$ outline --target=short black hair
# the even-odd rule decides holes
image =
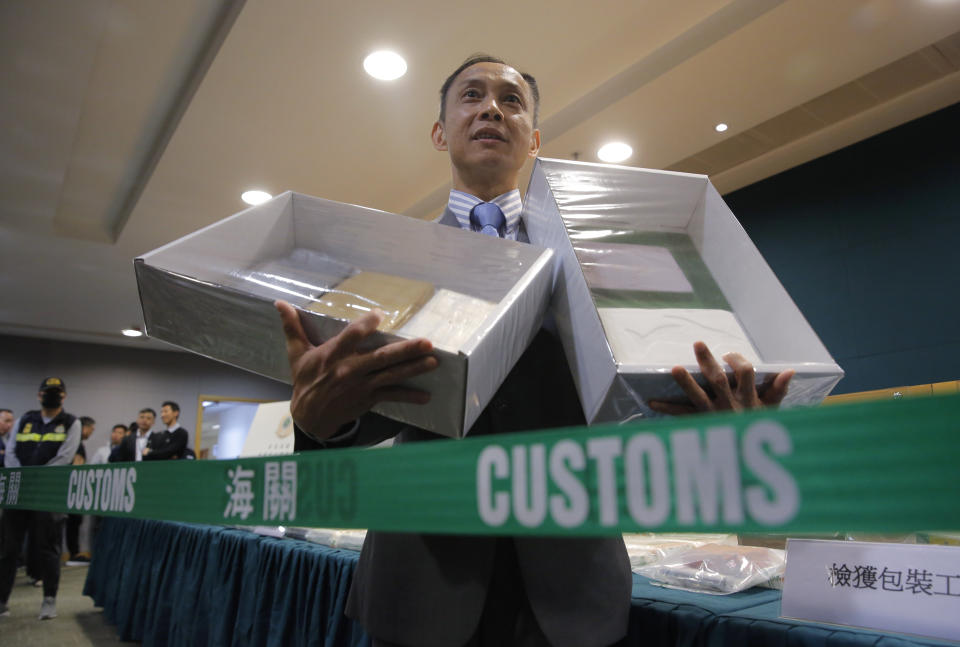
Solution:
[[[9,413],[12,415],[13,415],[13,411],[11,409],[5,408],[0,408],[0,413],[5,413],[3,412]]]
[[[149,413],[153,415],[156,419],[156,412],[151,408],[143,408],[137,413],[140,414],[145,413]]]
[[[165,406],[169,406],[172,410],[178,413],[180,412],[180,408],[178,404],[176,402],[172,401],[165,401],[164,403],[163,401],[161,408]]]
[[[130,430],[126,427],[128,426],[122,423],[118,423],[118,424],[113,425],[111,431],[115,430],[118,428],[122,429],[125,433]]]
[[[95,425],[95,421],[92,417],[86,416],[81,416],[80,421],[82,426],[90,426]]]
[[[498,57],[483,53],[476,53],[467,58],[463,63],[447,77],[440,89],[440,101],[439,122],[445,122],[445,103],[447,94],[452,84],[461,72],[475,64],[484,63],[494,63],[514,67]],[[535,129],[538,124],[540,101],[540,94],[536,79],[531,74],[518,71],[527,83],[531,91],[534,101],[534,115],[533,124]]]

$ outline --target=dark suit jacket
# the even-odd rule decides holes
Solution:
[[[119,445],[113,448],[107,462],[131,462],[136,460],[136,432],[130,432],[124,436]]]
[[[440,647],[464,644],[476,629],[483,607],[494,561],[495,538],[488,537],[372,532],[367,534],[347,605],[347,615],[359,620],[374,637],[396,643]],[[516,537],[513,541],[525,589],[532,609],[543,632],[556,647],[586,647],[610,645],[626,633],[632,583],[629,562],[622,539]],[[471,436],[585,424],[579,401],[558,339],[542,328],[469,432]],[[372,444],[392,435],[399,442],[444,440],[441,436],[367,413],[355,427],[320,444],[296,430],[295,451]],[[438,222],[458,226],[455,217],[448,209]]]
[[[143,460],[158,460],[177,459],[182,458],[186,449],[188,440],[188,433],[186,429],[180,427],[171,432],[165,430],[161,432],[155,432],[151,434],[148,440],[148,446],[152,450],[147,455],[143,457]]]

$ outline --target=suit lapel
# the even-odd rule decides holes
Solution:
[[[455,215],[447,206],[439,219],[433,221],[439,224],[459,228],[460,224]]]

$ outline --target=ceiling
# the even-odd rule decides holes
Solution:
[[[449,161],[428,142],[440,82],[463,58],[477,51],[493,53],[536,75],[542,89],[543,156],[595,161],[598,146],[614,138],[629,143],[636,152],[625,164],[708,174],[723,194],[960,100],[960,0],[646,0],[437,2],[433,0],[326,2],[302,0],[167,0],[161,4],[108,1],[7,0],[0,5],[0,290],[0,333],[166,349],[159,341],[125,339],[118,330],[141,322],[132,258],[244,208],[239,196],[245,189],[290,190],[421,218],[434,217],[444,205],[449,185]],[[396,82],[375,81],[361,70],[364,55],[385,47],[404,55],[410,71]],[[722,135],[713,129],[719,121],[731,126]]]

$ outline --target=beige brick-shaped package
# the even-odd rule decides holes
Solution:
[[[327,316],[349,320],[357,319],[375,308],[381,309],[385,315],[377,329],[384,332],[392,332],[401,326],[430,299],[434,292],[434,286],[429,283],[381,273],[364,271],[345,279],[332,290],[317,297],[315,302],[310,305],[309,309]]]

